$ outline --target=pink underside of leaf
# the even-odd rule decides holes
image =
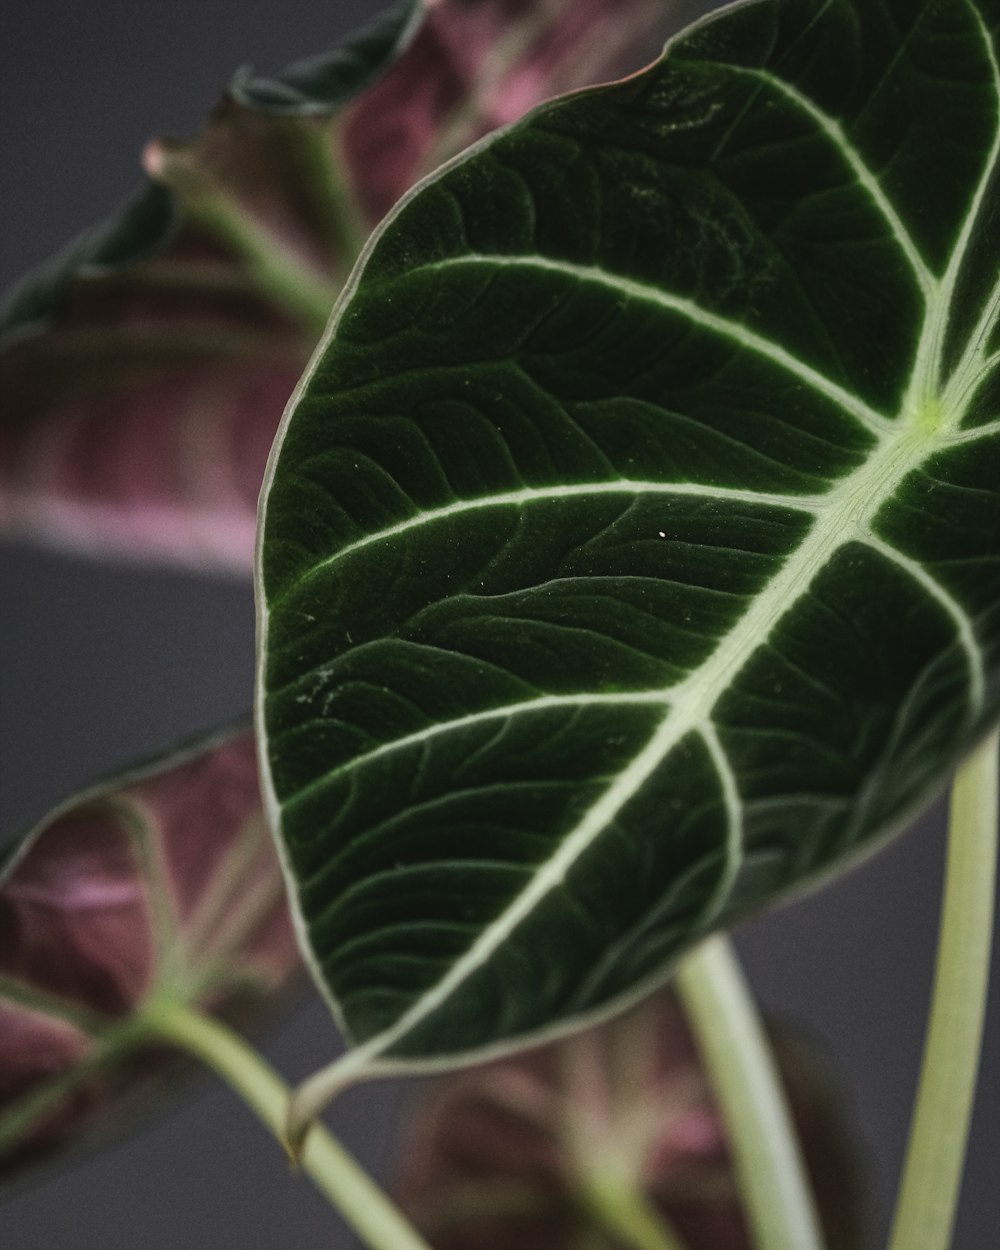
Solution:
[[[197,909],[227,856],[245,835],[248,821],[261,810],[253,734],[246,733],[169,773],[154,778],[136,788],[137,794],[162,834],[163,852],[178,915],[182,925]]]
[[[581,1136],[588,1156],[618,1168],[623,1148],[638,1168],[636,1180],[691,1237],[691,1250],[749,1250],[741,1219],[733,1204],[724,1134],[698,1066],[694,1045],[672,997],[665,994],[626,1018],[562,1042],[449,1079],[423,1109],[411,1132],[402,1189],[403,1204],[420,1222],[438,1250],[500,1250],[515,1242],[521,1250],[572,1250],[585,1218],[576,1204],[574,1179],[578,1167],[566,1133]],[[514,1181],[527,1202],[521,1213],[475,1216],[475,1195],[479,1186],[489,1209],[489,1196]],[[449,1209],[463,1190],[472,1204],[463,1220],[451,1227]]]
[[[280,897],[266,910],[245,949],[245,960],[256,969],[258,973],[270,982],[279,984],[300,970],[300,957],[284,894],[280,892]]]
[[[80,550],[249,572],[252,566],[257,496],[280,416],[312,349],[325,299],[348,274],[365,236],[417,179],[495,126],[505,125],[551,95],[636,69],[657,48],[669,3],[654,0],[439,0],[400,59],[338,116],[280,117],[259,113],[225,97],[195,140],[156,140],[146,151],[147,171],[174,187],[183,219],[177,234],[153,259],[120,271],[80,274],[53,326],[0,352],[0,390],[7,399],[0,427],[0,528]],[[262,256],[282,270],[291,287],[305,283],[309,323],[286,289],[261,275]]]
[[[574,1250],[590,1217],[575,1188],[582,1169],[627,1168],[650,1200],[662,1210],[690,1250],[751,1250],[722,1125],[700,1066],[694,1043],[673,994],[665,991],[622,1018],[557,1043],[445,1079],[417,1109],[404,1144],[401,1203],[438,1250]],[[855,1143],[844,1128],[825,1066],[810,1049],[786,1035],[779,1035],[778,1056],[805,1145],[828,1232],[830,1250],[861,1250],[861,1211]]]
[[[483,91],[481,78],[504,43],[538,17],[539,5],[533,0],[499,0],[495,3],[465,4],[455,0],[445,0],[434,8],[412,44],[390,71],[346,112],[345,151],[361,199],[372,222],[380,220],[413,183],[433,166],[496,128],[514,122],[546,98],[640,67],[650,31],[661,23],[665,5],[647,0],[582,0],[562,6],[540,30],[526,34],[525,46]],[[604,55],[580,57],[581,49],[611,21],[632,36],[622,41],[609,37]],[[466,124],[457,129],[452,143],[440,148],[441,133],[473,101]]]
[[[0,523],[13,533],[95,557],[116,556],[125,560],[156,560],[245,575],[251,568],[255,529],[253,522],[242,514],[201,513],[194,508],[181,519],[174,508],[144,508],[138,517],[134,510],[70,502],[54,495],[41,493],[14,497],[9,501],[11,519],[4,521],[0,511]]]
[[[82,1032],[67,1022],[0,1000],[0,1033],[3,1061],[0,1067],[0,1105],[11,1102],[37,1082],[69,1066],[83,1061],[92,1050],[92,1043]]]
[[[278,985],[298,966],[298,952],[287,911],[283,880],[262,810],[254,736],[247,730],[174,768],[134,785],[128,793],[130,801],[145,814],[157,843],[170,901],[187,962],[196,969],[203,960],[222,961],[232,976],[242,969]]]
[[[17,866],[0,893],[0,969],[2,973],[107,1014],[125,1013],[145,993],[153,973],[153,950],[147,894],[127,833],[101,809],[91,808],[65,816],[46,831]]]
[[[71,1024],[0,1001],[0,1118],[5,1108],[17,1105],[21,1099],[67,1071],[79,1071],[93,1054],[93,1043]],[[0,1174],[22,1167],[64,1140],[80,1117],[92,1115],[97,1096],[93,1079],[85,1078],[55,1103],[39,1109],[13,1152],[0,1149]]]
[[[182,928],[202,920],[197,935],[189,934],[187,944],[192,958],[224,952],[225,958],[278,985],[298,967],[299,955],[288,912],[283,880],[263,814],[259,790],[255,740],[251,733],[244,733],[217,748],[210,756],[198,758],[176,773],[156,779],[143,788],[142,800],[155,815],[158,826],[171,832],[164,840],[165,860]],[[211,906],[213,914],[205,918],[205,905]],[[232,880],[234,862],[240,874]]]
[[[176,945],[186,966],[196,974],[201,960],[223,961],[221,985],[245,968],[277,985],[298,967],[298,952],[286,906],[283,878],[262,812],[253,735],[248,730],[119,791],[72,808],[38,834],[0,889],[0,972],[18,982],[77,1003],[91,1011],[113,1015],[134,1007],[157,980],[158,942]]]
[[[3,1076],[0,1082],[0,1129],[5,1128],[5,1114],[24,1110],[25,1120],[18,1138],[0,1145],[0,1178],[21,1172],[59,1150],[81,1142],[81,1134],[88,1131],[91,1144],[109,1135],[122,1112],[135,1116],[144,1094],[153,1090],[168,1058],[164,1051],[148,1051],[140,1058],[131,1056],[121,1068],[104,1066],[100,1061],[99,1046],[68,1023],[0,1001],[0,1054]],[[60,1094],[56,1098],[45,1096],[55,1082]]]
[[[236,311],[228,294],[202,304],[190,293],[165,295],[166,306],[148,306],[149,294],[109,291],[82,301],[67,323],[44,338],[13,347],[0,367],[0,383],[11,398],[0,433],[0,521],[8,529],[30,532],[83,549],[145,555],[249,571],[252,565],[257,499],[268,453],[283,407],[297,380],[304,352],[287,346],[287,331],[269,341],[267,325],[252,303]],[[87,351],[82,335],[94,335],[93,350]]]
[[[189,994],[190,1005],[219,1014],[238,1027],[249,1027],[274,1010],[281,995],[301,975],[301,963],[286,902],[281,869],[262,815],[253,735],[242,731],[124,784],[83,800],[37,832],[0,887],[0,974],[13,983],[0,995],[0,1141],[10,1141],[12,1117],[24,1116],[24,1125],[0,1161],[0,1173],[15,1170],[61,1146],[115,1126],[118,1109],[129,1108],[178,1069],[176,1054],[144,1044],[131,1016],[149,992]],[[93,1040],[67,1021],[77,1009]]]

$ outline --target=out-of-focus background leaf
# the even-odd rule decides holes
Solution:
[[[320,52],[272,78],[240,70],[195,136],[154,138],[143,151],[147,183],[108,219],[23,279],[0,314],[0,528],[91,552],[250,571],[258,489],[280,413],[372,228],[412,184],[484,133],[515,119],[547,96],[636,70],[655,57],[678,7],[675,0],[454,0],[400,0],[332,53]]]
[[[0,56],[0,167],[9,172],[0,204],[0,286],[8,285],[122,200],[135,188],[138,156],[151,134],[195,132],[235,65],[246,60],[266,72],[330,44],[383,7],[372,0],[341,0],[334,6],[303,0],[246,0],[238,6],[218,0],[182,0],[126,10],[105,0],[85,6],[40,0],[5,14]],[[123,762],[241,713],[253,678],[252,605],[249,587],[180,572],[104,566],[8,543],[0,548],[0,636],[4,654],[0,702],[0,829],[24,828],[63,796]],[[750,928],[740,940],[763,1001],[822,1035],[842,1071],[875,1158],[881,1227],[904,1144],[907,1110],[917,1066],[937,915],[941,836],[939,813],[886,853],[837,885]],[[347,1232],[332,1233],[329,1210],[301,1177],[290,1177],[279,1151],[228,1093],[220,1087],[136,1137],[34,1189],[0,1198],[1,1240],[19,1250],[79,1250],[82,1243],[108,1250],[276,1245],[293,1240],[301,1250],[351,1246]],[[956,1250],[994,1250],[1000,1207],[995,1168],[1000,1118],[1000,1018],[994,1005]],[[332,1112],[333,1126],[369,1166],[384,1166],[395,1091],[384,1085],[348,1095]],[[268,1043],[268,1055],[293,1079],[325,1063],[335,1043],[326,1010],[316,1005]]]
[[[437,1250],[577,1250],[599,1226],[580,1194],[590,1177],[623,1167],[691,1250],[752,1250],[721,1122],[700,1065],[697,1050],[674,995],[667,989],[614,1020],[559,1041],[431,1083],[419,1101],[400,1146],[399,1198],[404,1208]],[[788,1029],[775,1029],[771,1037],[814,1190],[828,1250],[862,1250],[868,1219],[864,1152],[841,1106],[839,1088],[822,1055]],[[615,1237],[603,1228],[594,1245],[618,1246]]]
[[[67,1150],[83,1151],[112,1136],[122,1118],[163,1102],[165,1091],[185,1068],[178,1055],[142,1032],[143,1004],[160,998],[204,1012],[254,1032],[286,1004],[292,987],[305,979],[289,911],[281,869],[261,803],[254,735],[244,727],[197,743],[103,783],[61,805],[29,833],[6,848],[0,874],[0,1181]]]

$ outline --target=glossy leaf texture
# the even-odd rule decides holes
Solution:
[[[143,1005],[161,996],[212,1012],[244,1028],[273,1013],[300,974],[301,965],[285,899],[282,877],[261,807],[253,735],[244,731],[202,744],[102,786],[62,806],[7,852],[0,874],[0,1177],[9,1175],[64,1148],[94,1142],[187,1067],[143,1031]]]
[[[437,1250],[576,1250],[581,1246],[612,1247],[619,1244],[595,1215],[586,1197],[592,1186],[613,1176],[640,1191],[675,1229],[687,1250],[751,1250],[723,1126],[675,996],[663,991],[617,1020],[552,1044],[444,1079],[422,1094],[405,1126],[399,1187],[402,1207]],[[776,1057],[803,1147],[828,1250],[859,1250],[865,1243],[866,1203],[862,1149],[825,1058],[788,1028],[772,1031]]]
[[[317,974],[355,1044],[354,1072],[471,1057],[595,1018],[653,988],[690,944],[867,853],[927,799],[998,712],[1000,663],[997,164],[1000,148],[999,3],[964,0],[761,0],[732,6],[674,39],[660,63],[624,82],[549,105],[426,183],[382,230],[335,318],[280,437],[263,530],[260,727],[269,757],[268,797],[285,844]]]
[[[637,68],[659,52],[671,0],[435,0],[405,0],[339,51],[292,66],[274,79],[240,72],[201,134],[191,141],[159,140],[145,152],[148,187],[114,219],[23,283],[0,316],[0,528],[92,550],[250,571],[258,490],[281,411],[308,359],[344,280],[375,223],[419,177],[494,126],[510,121],[546,96]]]

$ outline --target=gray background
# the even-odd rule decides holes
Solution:
[[[0,283],[5,284],[113,208],[135,185],[140,146],[154,132],[194,130],[236,65],[249,61],[264,71],[326,47],[381,6],[373,0],[341,0],[333,6],[302,0],[180,0],[142,5],[39,0],[5,10],[0,57]],[[250,705],[254,608],[249,588],[240,581],[98,564],[9,544],[0,546],[0,642],[4,662],[0,701],[0,839],[18,830],[79,785],[120,764],[240,713]],[[934,945],[942,848],[940,811],[881,855],[824,892],[756,922],[739,939],[763,1003],[807,1026],[832,1052],[862,1127],[874,1171],[875,1227],[883,1230],[905,1139],[907,1112],[918,1062]],[[227,1092],[206,1082],[201,1093],[137,1136],[0,1204],[0,1244],[7,1250],[126,1250],[182,1246],[254,1250],[289,1244],[310,1250],[351,1244],[304,1179],[289,1176],[280,1153]],[[995,995],[956,1250],[993,1250],[1000,1221],[1000,1191],[995,1164],[1000,1135],[1000,1023]],[[332,1114],[332,1125],[366,1161],[380,1168],[390,1156],[389,1125],[398,1091],[382,1088],[351,1095]],[[266,1048],[289,1078],[300,1077],[328,1059],[336,1040],[323,1009],[313,1006],[274,1034]]]

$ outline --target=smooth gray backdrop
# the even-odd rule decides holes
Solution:
[[[5,285],[114,207],[136,185],[138,152],[150,134],[196,129],[235,66],[248,61],[265,71],[326,47],[380,8],[376,0],[196,0],[135,4],[36,0],[5,9],[0,44],[0,284]],[[0,544],[0,841],[13,834],[75,788],[129,760],[239,714],[250,705],[254,609],[250,589],[240,581],[90,562],[11,544]],[[891,1193],[904,1148],[908,1108],[917,1069],[934,946],[942,849],[940,810],[885,852],[831,888],[750,925],[739,940],[762,1001],[822,1038],[838,1065],[867,1142],[873,1169],[874,1246],[882,1242]],[[27,1190],[0,1195],[0,1245],[5,1250],[172,1250],[179,1246],[217,1250],[327,1250],[352,1244],[304,1179],[289,1175],[281,1154],[228,1092],[206,1080],[201,1092],[136,1136]],[[995,1163],[1000,1137],[1000,1018],[995,994],[956,1250],[994,1250],[1000,1225],[1000,1190]],[[391,1158],[390,1119],[399,1093],[387,1087],[353,1094],[332,1114],[332,1124],[366,1163],[383,1169]],[[266,1049],[291,1079],[326,1061],[337,1042],[325,1011],[314,1005],[275,1033]]]

